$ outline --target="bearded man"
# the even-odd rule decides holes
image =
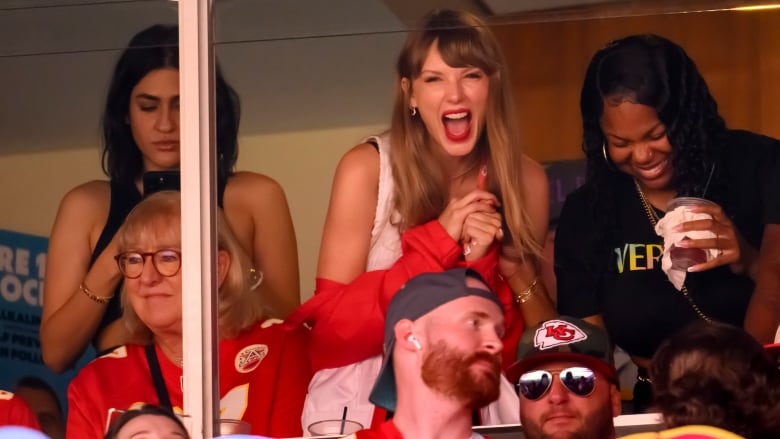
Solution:
[[[369,430],[360,431],[351,436],[360,439],[389,438],[470,438],[474,439],[483,437],[472,432],[472,413],[497,399],[500,393],[501,373],[500,358],[504,325],[502,306],[493,292],[475,271],[460,268],[438,273],[426,273],[411,279],[393,298],[386,313],[384,347],[386,357],[379,376],[370,396],[371,402],[394,413],[392,418]]]

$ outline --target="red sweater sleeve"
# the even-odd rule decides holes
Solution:
[[[363,273],[349,284],[343,284],[325,279],[318,279],[314,297],[306,302],[285,321],[293,325],[305,323],[313,328],[310,353],[313,371],[343,366],[369,358],[382,352],[384,313],[389,302],[395,293],[408,279],[425,272],[439,272],[456,266],[462,252],[457,242],[451,238],[436,219],[408,230],[401,235],[402,255],[389,269]]]

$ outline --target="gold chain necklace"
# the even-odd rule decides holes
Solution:
[[[637,181],[634,179],[634,184],[646,214],[654,230],[659,219],[657,214],[646,198]],[[702,311],[694,301],[685,285],[683,285],[680,291],[700,318],[709,323],[711,323],[712,319],[702,312]]]

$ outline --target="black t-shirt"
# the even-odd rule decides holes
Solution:
[[[587,184],[569,195],[562,210],[555,240],[555,268],[557,280],[558,312],[580,318],[601,313],[612,340],[631,355],[650,358],[663,340],[684,326],[700,318],[681,291],[676,290],[661,269],[662,238],[656,235],[633,185],[629,183],[616,186],[617,200],[616,221],[620,226],[599,237],[600,221],[607,221],[604,215],[594,215],[591,208],[595,194],[594,186]],[[773,139],[743,131],[731,131],[719,164],[728,184],[721,204],[744,238],[755,248],[759,248],[765,223],[780,224],[780,143]],[[706,315],[717,320],[741,326],[755,284],[746,276],[733,274],[726,265],[712,270],[687,274],[686,285],[693,300]],[[664,212],[656,211],[662,217]]]

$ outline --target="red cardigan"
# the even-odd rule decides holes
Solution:
[[[451,238],[437,219],[403,232],[401,236],[402,255],[389,269],[365,272],[348,284],[318,278],[314,296],[295,311],[286,321],[290,325],[305,324],[312,328],[311,363],[314,371],[348,365],[382,353],[385,311],[391,299],[405,282],[416,275],[427,272],[440,272],[451,268],[467,266],[479,272],[498,296],[504,307],[506,334],[504,338],[503,364],[505,368],[515,361],[516,347],[523,329],[522,315],[513,304],[513,295],[507,283],[499,277],[497,268],[499,247],[496,242],[485,256],[475,261],[465,262],[459,243]]]

